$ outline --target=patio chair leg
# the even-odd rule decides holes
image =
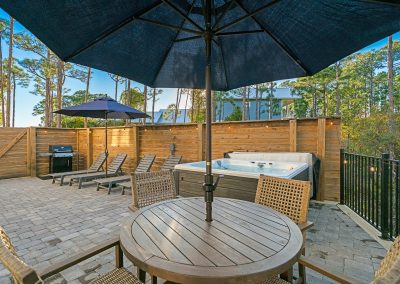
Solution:
[[[143,283],[147,282],[146,281],[146,272],[138,268],[138,272],[137,272],[139,280]]]
[[[96,190],[99,191],[100,187],[100,183],[97,183],[97,185]]]
[[[293,269],[292,266],[289,270],[281,274],[280,277],[281,278],[285,280],[290,283],[293,283]],[[303,281],[302,283],[304,283]]]
[[[123,185],[122,188],[121,195],[124,195],[125,193],[125,191],[124,193],[125,189]]]
[[[62,186],[64,181],[64,177],[63,175],[60,179],[60,186]]]
[[[112,184],[110,181],[108,188],[108,195],[110,195],[112,186]]]
[[[123,266],[123,252],[121,248],[121,245],[119,244],[115,246],[115,253],[116,267],[118,268],[122,268]]]
[[[69,186],[72,186],[73,182],[72,178],[69,182]]]
[[[53,185],[55,182],[55,178],[53,176],[52,183]]]
[[[305,266],[300,264],[299,262],[298,267],[299,273],[299,277],[300,283],[306,283],[306,273]],[[304,257],[305,255],[305,247],[303,247],[301,252]]]
[[[79,179],[78,188],[79,189],[81,189],[82,185],[82,179]]]

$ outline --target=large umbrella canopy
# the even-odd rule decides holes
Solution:
[[[121,104],[114,100],[108,97],[98,98],[93,101],[55,111],[54,113],[67,115],[68,116],[76,116],[83,117],[102,118],[106,120],[105,129],[105,147],[106,165],[106,169],[105,173],[107,178],[108,170],[108,129],[107,120],[108,118],[121,119],[126,119],[145,118],[149,116],[145,113],[138,110],[125,105]]]
[[[204,187],[207,212],[206,220],[211,221],[214,184],[211,167],[211,90],[228,90],[242,86],[282,79],[311,75],[349,54],[373,42],[400,30],[400,3],[395,0],[138,0],[94,0],[90,1],[62,0],[53,1],[47,0],[0,0],[0,6],[30,30],[63,60],[83,64],[114,73],[153,87],[206,88],[207,110],[206,121],[206,171]]]
[[[0,6],[24,25],[63,60],[86,65],[120,75],[152,87],[205,88],[204,70],[206,63],[204,36],[206,29],[203,4],[206,0],[101,0],[91,1],[59,0],[55,1],[43,0],[0,0]],[[227,90],[247,85],[314,74],[325,67],[351,53],[400,29],[400,5],[394,0],[230,0],[212,0],[211,5],[211,28],[213,32],[213,40],[211,46],[211,86],[213,90]]]

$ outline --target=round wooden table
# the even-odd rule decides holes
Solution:
[[[205,221],[205,203],[203,198],[182,198],[161,202],[141,209],[135,212],[133,218],[124,224],[121,230],[121,244],[126,257],[132,261],[139,269],[160,278],[179,283],[255,283],[269,277],[285,272],[296,262],[300,255],[303,241],[301,232],[297,225],[286,216],[267,207],[253,203],[236,199],[216,198],[213,203],[213,221],[209,223]]]

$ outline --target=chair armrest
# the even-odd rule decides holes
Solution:
[[[307,222],[299,224],[298,225],[298,226],[300,229],[302,233],[309,229],[310,228],[314,226],[314,223],[310,221],[307,221]]]
[[[306,257],[302,256],[299,258],[298,263],[319,273],[333,280],[343,284],[355,284],[362,283],[362,282],[353,278],[347,276],[341,273],[333,272],[329,270],[329,268],[314,261]]]
[[[118,250],[120,244],[119,237],[116,237],[90,249],[86,251],[71,257],[65,259],[38,272],[38,273],[42,279],[45,279],[60,272],[77,264],[96,255],[113,247],[118,247]]]

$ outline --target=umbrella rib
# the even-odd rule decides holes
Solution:
[[[161,5],[163,2],[160,0],[149,7],[132,16],[130,16],[111,28],[107,30],[98,36],[92,41],[83,47],[78,49],[71,54],[63,58],[62,57],[63,61],[68,61],[72,59],[81,53],[92,47],[106,38],[115,32],[126,26],[138,17],[142,16],[147,13]]]
[[[295,63],[297,65],[308,75],[312,74],[312,73],[301,61],[290,48],[289,48],[278,38],[269,30],[265,28],[255,16],[256,15],[250,15],[253,13],[251,13],[240,3],[236,0],[234,0],[241,9],[254,20],[255,23],[279,45],[279,46]]]
[[[235,4],[235,1],[233,0],[231,0],[227,6],[226,6],[224,10],[221,14],[217,19],[212,28],[212,30],[214,30],[223,18],[227,12],[228,12],[231,7],[234,2]]]
[[[169,54],[171,50],[174,45],[174,44],[178,37],[180,32],[180,30],[178,30],[174,39],[169,47],[166,51],[160,65],[159,66],[157,73],[154,78],[152,82],[154,84],[165,62],[168,57]],[[194,6],[196,0],[193,0],[190,8],[188,12],[188,14],[190,14]],[[185,19],[183,19],[183,21],[181,25],[181,31],[185,23]]]
[[[266,32],[262,29],[258,30],[242,31],[228,32],[216,33],[215,36],[224,36],[237,35],[241,35],[257,33],[262,33]]]
[[[264,10],[281,1],[282,0],[275,0],[271,2],[258,8],[252,12],[245,15],[215,30],[215,33],[219,32],[237,24],[248,18],[249,18]],[[238,3],[236,0],[235,2],[238,4]]]
[[[195,34],[200,35],[202,34],[202,32],[194,30],[181,27],[165,23],[160,22],[153,20],[142,18],[137,18],[137,20],[149,23],[163,27],[175,30],[177,30],[179,34],[180,31],[184,31],[186,32]]]
[[[204,29],[195,22],[188,16],[193,8],[194,2],[193,3],[187,15],[185,15],[182,11],[169,1],[167,0],[162,0],[162,1],[177,13],[182,17],[189,22],[194,26],[201,32],[204,32]]]

